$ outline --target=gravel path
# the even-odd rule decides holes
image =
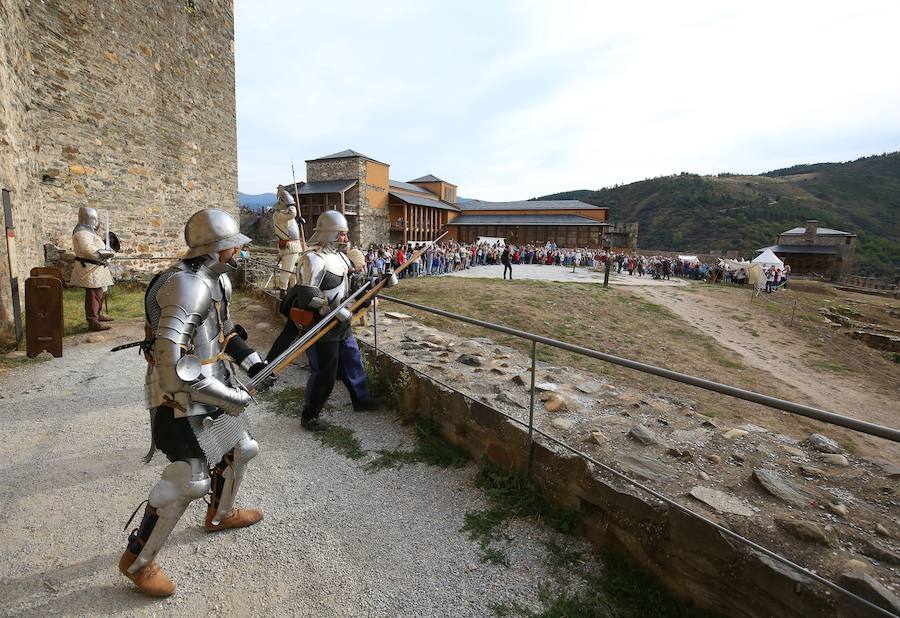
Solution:
[[[149,440],[142,390],[144,361],[130,351],[108,354],[109,347],[139,337],[137,324],[119,325],[98,343],[67,344],[65,358],[25,366],[0,375],[0,615],[125,615],[490,616],[493,605],[514,602],[537,610],[539,585],[556,581],[545,567],[547,530],[519,520],[508,528],[510,568],[480,563],[480,548],[461,531],[465,511],[487,507],[485,497],[470,485],[475,466],[452,471],[420,464],[370,473],[361,468],[369,458],[353,461],[321,445],[300,427],[297,418],[279,415],[256,403],[247,410],[262,451],[250,467],[237,504],[264,508],[265,520],[250,529],[207,535],[201,528],[205,505],[198,501],[189,508],[162,551],[160,563],[180,587],[173,599],[147,599],[115,570],[126,536],[121,527],[155,482],[166,462],[160,453],[149,466],[140,461]],[[338,386],[331,400],[337,409],[332,420],[354,430],[366,451],[412,444],[410,434],[387,414],[352,414],[344,387]],[[298,385],[304,376],[293,368],[286,385]]]

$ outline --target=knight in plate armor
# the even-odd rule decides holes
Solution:
[[[101,314],[106,289],[115,283],[107,262],[116,254],[101,238],[98,232],[100,223],[99,214],[95,208],[80,207],[78,217],[78,223],[73,230],[72,241],[75,260],[70,280],[70,285],[85,288],[85,315],[90,331],[109,330],[109,326],[101,323],[113,320]]]
[[[234,255],[248,241],[230,214],[218,209],[205,209],[194,214],[187,222],[184,234],[189,250],[181,261],[157,274],[149,284],[145,299],[148,368],[144,386],[151,418],[152,445],[147,462],[158,447],[171,462],[163,471],[161,480],[151,490],[140,525],[129,536],[127,547],[119,562],[119,570],[146,594],[165,597],[174,593],[175,585],[153,560],[190,503],[211,493],[204,526],[209,531],[246,527],[263,519],[260,510],[234,508],[235,499],[249,461],[257,455],[259,448],[249,431],[249,423],[242,413],[251,400],[234,375],[235,363],[252,376],[266,365],[246,342],[247,332],[230,320],[231,283],[227,273],[235,269]]]
[[[317,220],[314,234],[309,239],[310,249],[302,254],[297,273],[297,284],[290,289],[281,304],[281,313],[288,318],[284,328],[267,355],[269,362],[281,354],[301,332],[289,315],[292,308],[300,309],[309,319],[305,326],[315,324],[339,305],[354,292],[353,285],[360,285],[361,279],[350,277],[356,269],[345,252],[348,244],[348,225],[344,215],[331,209],[321,214]],[[372,409],[378,405],[366,389],[365,374],[359,349],[351,329],[352,313],[344,307],[337,315],[338,325],[327,333],[308,350],[309,372],[300,424],[305,428],[314,431],[324,428],[318,420],[338,376],[348,389],[354,409],[360,411]]]
[[[284,293],[293,282],[295,268],[304,249],[297,218],[297,210],[294,198],[283,186],[279,185],[277,192],[278,200],[273,211],[273,226],[275,234],[278,239],[279,259],[274,280],[274,287]]]

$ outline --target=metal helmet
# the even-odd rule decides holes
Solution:
[[[340,232],[349,232],[348,223],[344,215],[338,211],[334,210],[330,210],[321,214],[318,218],[314,229],[314,233],[309,240],[309,244],[316,244],[325,245],[336,242]]]
[[[210,208],[198,211],[190,217],[185,226],[184,234],[189,250],[185,255],[184,259],[215,253],[226,249],[239,247],[244,244],[251,242],[250,238],[241,233],[238,224],[230,214],[220,209]]]
[[[79,209],[78,218],[78,225],[81,226],[85,225],[96,231],[99,229],[100,220],[98,210],[92,207],[83,206]]]
[[[286,189],[283,185],[279,185],[277,189],[277,202],[275,206],[276,209],[282,209],[289,206],[295,206],[295,202],[294,198]]]

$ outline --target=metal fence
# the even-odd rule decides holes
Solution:
[[[530,473],[532,446],[537,436],[579,457],[610,474],[654,497],[674,509],[704,522],[731,538],[813,580],[833,591],[850,599],[875,615],[891,617],[895,615],[812,571],[681,504],[673,499],[626,475],[586,453],[534,427],[535,375],[538,344],[549,346],[664,378],[842,427],[895,442],[900,442],[900,430],[852,418],[832,412],[781,399],[640,362],[631,360],[538,335],[389,296],[381,295],[381,299],[424,312],[531,341],[530,403],[527,423],[501,410],[494,410],[516,424],[527,428],[529,439],[528,468]],[[402,363],[402,359],[397,358],[378,348],[378,329],[377,312],[373,304],[374,349],[376,354],[384,354]],[[438,380],[433,376],[409,366],[410,369],[471,400],[476,400],[456,387]]]

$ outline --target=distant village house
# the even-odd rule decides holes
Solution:
[[[827,228],[819,228],[817,220],[809,220],[804,227],[797,227],[778,234],[776,245],[759,249],[759,253],[769,249],[791,267],[792,274],[809,275],[817,275],[833,281],[850,273],[857,241],[857,235],[848,232]]]

